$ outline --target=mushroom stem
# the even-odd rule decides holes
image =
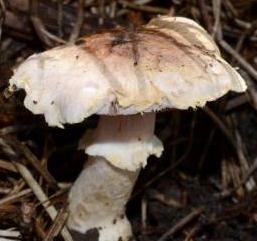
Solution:
[[[148,157],[153,154],[157,156],[161,155],[163,148],[161,142],[154,136],[155,114],[151,114],[127,116],[104,116],[100,117],[98,126],[93,132],[91,136],[86,135],[84,141],[86,153],[90,156],[85,168],[80,175],[71,189],[69,197],[69,208],[70,214],[68,224],[70,228],[80,233],[85,234],[91,230],[97,231],[98,241],[128,241],[132,236],[131,226],[125,215],[125,206],[129,198],[141,167],[145,165]]]
[[[99,157],[91,157],[89,161],[72,188],[69,196],[70,202],[69,211],[70,209],[70,214],[68,224],[70,228],[82,233],[87,233],[89,230],[97,232],[98,240],[101,241],[127,241],[132,235],[131,227],[125,215],[125,205],[128,200],[139,171],[131,172],[116,168],[103,158]],[[89,236],[88,241],[93,239]]]

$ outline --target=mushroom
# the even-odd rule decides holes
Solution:
[[[97,229],[98,241],[128,241],[132,235],[131,226],[125,215],[125,207],[141,168],[145,166],[150,155],[160,156],[163,150],[162,142],[154,135],[155,118],[156,112],[174,108],[183,109],[202,107],[208,101],[213,101],[230,91],[243,92],[246,88],[246,84],[239,74],[222,58],[218,49],[214,42],[204,29],[192,20],[180,17],[160,16],[151,20],[148,24],[133,32],[129,32],[123,29],[115,29],[111,31],[82,38],[76,45],[61,46],[30,57],[19,66],[10,80],[10,89],[24,89],[26,93],[24,105],[35,114],[43,114],[47,123],[51,126],[63,127],[66,123],[77,123],[94,114],[101,115],[96,129],[85,134],[80,142],[88,156],[88,160],[85,167],[72,187],[69,194],[69,217],[68,224],[71,229],[83,234]]]

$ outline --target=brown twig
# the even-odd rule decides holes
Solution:
[[[199,7],[201,11],[201,13],[203,20],[208,32],[211,33],[212,31],[212,25],[210,17],[209,17],[207,8],[205,0],[198,0]]]
[[[204,110],[212,119],[217,125],[220,129],[225,135],[231,144],[235,151],[237,155],[239,161],[244,171],[248,170],[249,168],[248,163],[243,150],[242,143],[242,142],[236,130],[236,136],[234,137],[231,132],[221,120],[211,109],[206,106],[204,109]],[[251,180],[251,187],[255,186],[255,184],[254,180]]]
[[[53,241],[55,237],[59,234],[65,224],[66,221],[68,217],[68,214],[66,206],[64,206],[64,207],[60,209],[56,217],[53,222],[53,223],[48,232],[45,238],[44,237],[44,241]]]
[[[206,141],[205,146],[204,144],[203,150],[201,156],[199,160],[198,167],[199,170],[201,170],[205,161],[205,159],[207,155],[209,149],[212,143],[213,139],[214,136],[216,131],[215,128],[211,130],[207,140]]]
[[[38,183],[34,178],[27,168],[23,165],[19,163],[15,162],[13,162],[16,167],[21,175],[23,177],[27,184],[31,189],[37,198],[43,206],[48,214],[52,220],[56,220],[55,219],[58,213],[54,206],[49,206],[45,203],[48,199],[47,195],[44,192]],[[73,240],[67,228],[65,227],[63,227],[62,231],[61,229],[61,234],[64,240],[67,241],[73,241]]]
[[[212,31],[212,36],[215,37],[219,28],[220,24],[221,7],[221,0],[212,0],[213,9],[214,17],[214,25]]]
[[[202,226],[198,224],[196,225],[188,232],[184,241],[192,241],[194,236],[200,231],[202,227],[200,227]]]
[[[241,95],[237,96],[232,99],[228,100],[226,104],[225,111],[228,112],[233,110],[249,102],[250,100],[249,96],[247,95]]]
[[[5,204],[17,201],[17,199],[19,199],[21,197],[26,196],[32,193],[31,189],[25,189],[19,192],[8,196],[4,198],[0,199],[0,206]]]
[[[150,189],[149,191],[148,189],[146,193],[147,197],[147,198],[159,201],[161,203],[167,206],[170,206],[174,208],[182,208],[184,204],[174,198],[170,197],[168,197],[162,193],[154,189]]]
[[[254,67],[250,64],[238,53],[224,40],[220,38],[218,38],[218,41],[222,48],[236,59],[241,66],[255,79],[256,82],[257,80],[257,72]]]
[[[83,0],[79,0],[77,10],[77,18],[75,23],[73,29],[69,38],[69,42],[72,43],[74,43],[77,39],[79,36],[80,31],[83,23],[84,17],[84,7],[85,1]]]
[[[16,173],[17,171],[14,165],[10,162],[0,159],[0,169],[3,169]]]
[[[98,20],[100,25],[102,25],[104,23],[105,13],[105,0],[98,0],[98,6],[99,4],[98,8],[99,20]]]
[[[42,42],[48,46],[52,47],[55,43],[59,44],[63,44],[67,42],[47,31],[43,23],[39,17],[38,10],[38,0],[30,0],[30,4],[31,20],[33,24],[34,28]]]
[[[16,147],[13,149],[17,150],[24,155],[24,156],[29,162],[41,175],[48,183],[51,187],[57,190],[58,188],[57,183],[53,177],[48,171],[40,162],[37,158],[30,150],[28,147],[15,138],[9,138],[9,143],[14,147]]]
[[[231,132],[221,119],[207,106],[205,106],[203,110],[210,117],[223,133],[228,140],[231,144],[235,151],[236,149],[237,151],[237,143],[235,141],[233,136]]]
[[[58,37],[60,37],[60,39],[63,35],[63,2],[62,0],[58,0],[58,12],[57,17],[58,33]]]
[[[249,173],[250,167],[249,169],[249,164],[244,154],[244,149],[245,149],[240,135],[237,130],[236,132],[235,130],[236,136],[236,138],[238,145],[237,151],[238,153],[240,165],[241,165],[243,174],[243,175],[248,178],[243,180],[245,180],[246,187],[248,191],[253,191],[256,186],[255,180],[251,176],[246,174]]]
[[[183,228],[185,226],[190,223],[193,219],[197,218],[200,214],[204,212],[204,208],[200,207],[190,213],[173,226],[173,227],[163,234],[157,241],[164,241],[169,237],[173,235]]]
[[[143,231],[147,229],[147,214],[148,202],[146,198],[142,198],[141,203],[141,223]]]
[[[207,107],[204,108],[204,109],[206,113],[210,116],[219,127],[225,135],[229,141],[236,152],[239,161],[244,171],[248,170],[249,168],[248,163],[243,150],[242,143],[241,138],[240,140],[237,132],[237,137],[235,142],[234,139],[235,139],[231,133],[228,129],[220,119],[212,110]],[[255,183],[254,180],[251,180],[251,189],[250,187],[251,191],[254,185],[255,187]]]
[[[246,185],[250,178],[252,178],[252,175],[256,172],[257,168],[257,158],[255,158],[253,163],[252,166],[248,167],[247,165],[247,170],[246,170],[242,179],[235,187],[226,190],[221,193],[221,197],[226,197],[230,196],[235,192],[241,188],[242,188],[242,186]],[[250,183],[248,183],[249,186],[250,184],[250,190],[252,190],[252,185],[255,185],[255,182],[253,178]],[[248,166],[248,163],[247,164]]]
[[[0,40],[1,42],[2,31],[3,23],[5,18],[5,14],[6,10],[5,5],[3,0],[0,0]]]
[[[234,7],[230,0],[224,0],[226,1],[222,1],[223,5],[227,8],[225,9],[227,10],[231,13],[233,18],[234,18],[238,17],[238,13],[236,9]]]
[[[167,9],[159,7],[155,7],[146,5],[142,5],[136,4],[132,2],[123,0],[118,0],[118,3],[122,4],[125,7],[140,11],[149,12],[149,13],[162,14],[166,14],[170,11]]]
[[[19,241],[20,239],[21,234],[20,232],[15,230],[16,229],[9,228],[11,229],[5,230],[0,230],[0,240],[3,241]]]
[[[238,51],[238,54],[241,50],[243,46],[244,41],[245,43],[246,38],[250,36],[254,33],[257,28],[257,20],[253,21],[255,22],[252,22],[250,27],[246,29],[245,30],[241,36],[240,37],[238,41],[235,49],[237,53]]]

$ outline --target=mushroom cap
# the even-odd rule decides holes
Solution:
[[[230,91],[243,92],[246,88],[246,84],[242,78],[221,56],[217,47],[212,39],[205,30],[192,20],[180,17],[161,16],[151,20],[148,24],[137,30],[131,32],[119,29],[82,38],[77,45],[68,45],[57,47],[39,54],[32,55],[18,67],[10,81],[10,88],[14,86],[25,89],[26,95],[24,102],[27,108],[36,114],[44,114],[45,118],[49,125],[62,127],[64,123],[78,123],[92,114],[115,115],[128,115],[147,112],[158,111],[169,108],[183,109],[201,107],[208,101],[215,100]]]

